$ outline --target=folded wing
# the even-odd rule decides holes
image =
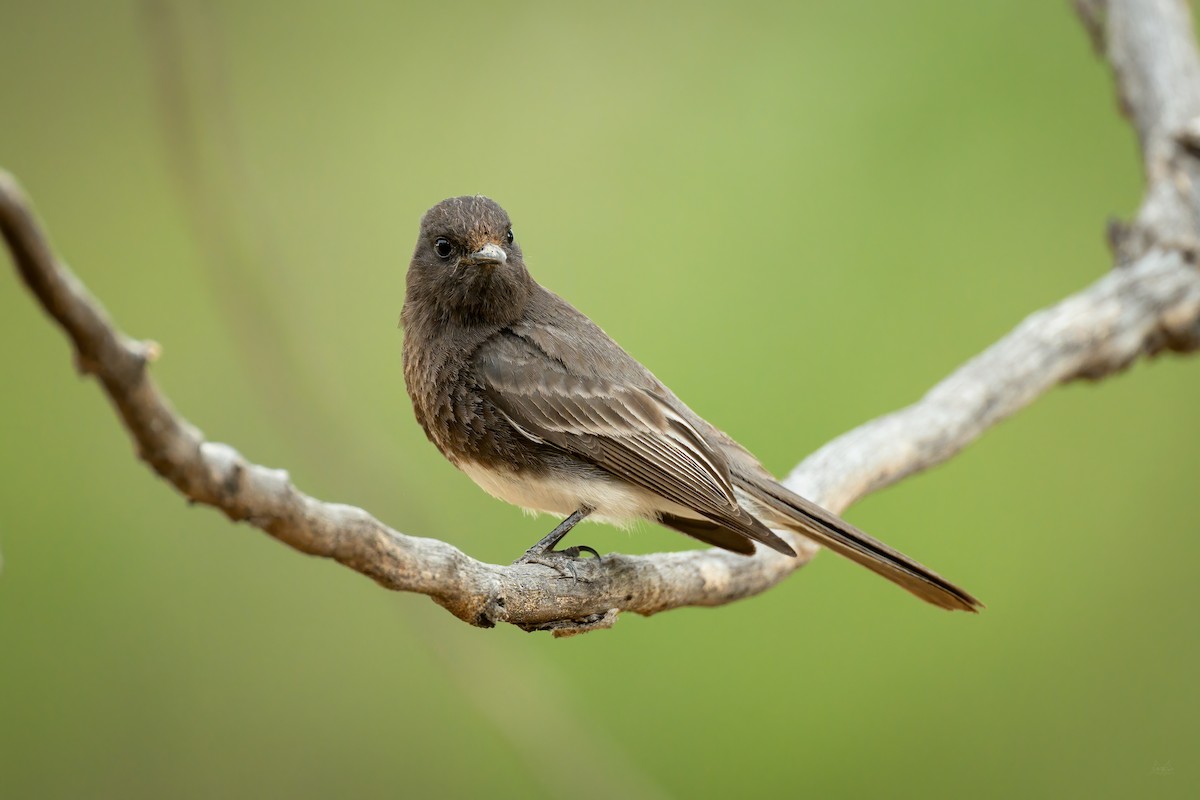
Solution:
[[[654,387],[618,385],[599,377],[578,375],[546,367],[555,363],[533,343],[515,334],[504,334],[486,344],[475,356],[485,395],[523,436],[563,449],[602,468],[625,481],[648,490],[724,528],[792,556],[794,550],[738,504],[725,459]],[[704,525],[675,528],[725,548],[746,552],[747,547],[733,547],[725,535],[700,536],[710,530]]]

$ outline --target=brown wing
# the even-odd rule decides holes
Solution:
[[[484,392],[517,430],[532,440],[547,443],[592,462],[624,480],[651,491],[722,526],[792,556],[792,549],[738,504],[723,456],[678,412],[652,388],[616,385],[597,376],[575,376],[523,338],[504,334],[485,345],[475,357]]]

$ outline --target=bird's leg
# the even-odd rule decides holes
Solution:
[[[527,550],[522,559],[551,552],[567,552],[565,551],[554,551],[554,547],[570,532],[575,525],[591,513],[593,509],[588,506],[584,506],[574,512],[537,543]],[[582,546],[571,549],[586,550],[596,554],[592,548]]]
[[[537,543],[528,549],[514,564],[540,564],[555,569],[564,577],[571,577],[577,581],[578,577],[574,562],[582,552],[587,552],[600,559],[600,554],[593,548],[583,545],[573,546],[560,551],[553,549],[576,524],[588,516],[594,509],[585,505],[574,512]]]

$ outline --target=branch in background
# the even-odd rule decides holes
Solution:
[[[244,374],[272,412],[293,428],[304,428],[311,437],[330,443],[349,440],[344,418],[335,412],[329,381],[319,378],[303,346],[287,336],[288,320],[285,271],[294,265],[276,233],[278,226],[266,207],[234,108],[232,86],[218,12],[211,4],[191,4],[178,0],[142,0],[139,7],[166,160],[183,216],[201,259],[214,304],[239,345],[238,352]],[[322,451],[332,471],[351,469],[342,449],[329,446]],[[380,447],[374,438],[356,440],[357,449]],[[291,400],[296,397],[307,398],[302,410]]]
[[[1077,294],[1024,320],[1014,331],[933,388],[919,403],[870,422],[830,443],[801,464],[788,478],[789,487],[838,513],[864,495],[951,457],[991,426],[1021,409],[1056,384],[1079,378],[1098,379],[1164,349],[1186,352],[1200,348],[1200,272],[1196,268],[1196,222],[1200,217],[1195,139],[1190,136],[1200,107],[1200,70],[1186,8],[1173,0],[1087,0],[1078,4],[1095,40],[1112,62],[1123,103],[1138,128],[1147,167],[1148,194],[1135,222],[1113,238],[1119,268]],[[189,499],[218,508],[232,520],[248,522],[301,552],[334,559],[392,589],[427,594],[462,620],[488,628],[499,622],[566,635],[610,626],[620,611],[650,614],[679,607],[719,605],[766,590],[806,563],[817,548],[797,538],[798,559],[763,550],[751,558],[716,550],[634,556],[615,554],[581,564],[581,582],[566,581],[537,565],[499,566],[476,561],[443,541],[399,534],[359,508],[319,501],[297,490],[285,472],[250,463],[230,446],[210,441],[173,410],[146,370],[157,349],[121,334],[79,280],[54,256],[16,181],[0,172],[0,228],[23,280],[72,340],[80,370],[97,376],[137,445],[140,457]]]

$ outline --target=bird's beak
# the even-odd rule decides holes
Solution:
[[[470,265],[495,264],[504,265],[507,260],[507,254],[499,245],[492,243],[488,243],[476,251],[473,252],[463,258],[461,262]]]

